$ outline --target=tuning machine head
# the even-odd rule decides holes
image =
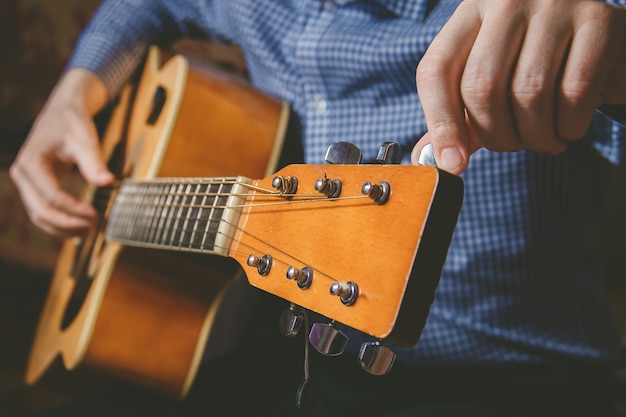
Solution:
[[[333,323],[329,324],[325,323],[314,323],[311,328],[309,335],[309,341],[318,352],[327,356],[338,356],[342,354],[349,340],[349,338],[338,329]]]
[[[400,164],[402,160],[403,153],[401,146],[397,143],[393,142],[384,142],[379,149],[376,159],[377,162],[383,164]]]
[[[419,155],[418,160],[418,164],[422,165],[429,166],[437,167],[437,163],[435,157],[433,148],[432,143],[429,143],[423,147]]]
[[[362,156],[360,149],[351,143],[347,142],[336,142],[328,147],[325,157],[325,161],[331,164],[358,164],[361,162]]]
[[[304,320],[304,312],[302,308],[292,303],[289,308],[284,310],[281,314],[279,324],[279,330],[281,334],[288,337],[292,337],[298,334]]]
[[[382,344],[378,341],[374,342],[362,343],[358,356],[361,367],[369,373],[378,376],[387,374],[391,369],[395,361],[396,355],[392,350]]]

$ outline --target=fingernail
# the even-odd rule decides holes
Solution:
[[[447,171],[453,172],[457,172],[461,167],[463,160],[462,156],[459,150],[455,147],[446,147],[441,150],[440,156],[439,167]]]

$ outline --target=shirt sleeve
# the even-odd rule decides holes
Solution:
[[[626,124],[615,120],[597,111],[587,136],[593,143],[596,149],[607,159],[612,163],[618,165],[626,164]]]
[[[104,0],[96,11],[85,30],[81,34],[66,69],[83,68],[91,71],[103,80],[111,97],[117,93],[143,58],[145,53],[150,45],[165,46],[183,37],[203,38],[207,39],[220,37],[217,33],[211,30],[207,22],[213,19],[213,14],[219,14],[214,4],[220,2],[201,1],[151,0]]]

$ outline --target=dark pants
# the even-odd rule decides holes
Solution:
[[[206,364],[201,370],[186,400],[182,402],[139,389],[131,389],[126,385],[45,413],[46,417],[57,416],[149,416],[160,417],[225,416],[268,416],[275,417],[312,415],[316,417],[352,416],[365,417],[383,416],[460,417],[559,417],[614,417],[612,410],[613,383],[604,371],[581,367],[545,368],[528,368],[512,370],[416,370],[397,364],[388,375],[381,377],[370,376],[361,369],[354,355],[346,354],[340,357],[324,357],[311,350],[310,377],[317,389],[314,411],[295,407],[298,387],[303,377],[304,340],[302,335],[290,339],[278,335],[276,328],[278,309],[286,305],[272,300],[264,309],[261,319],[250,332],[244,345],[219,360]]]
[[[561,416],[599,417],[618,416],[613,410],[615,384],[607,372],[589,368],[529,368],[510,370],[481,369],[465,370],[420,370],[399,366],[394,367],[389,375],[382,377],[370,377],[354,363],[338,363],[332,370],[328,365],[321,368],[317,380],[324,400],[319,402],[315,417],[330,416],[347,416],[372,417],[377,416],[400,417],[409,416],[432,417],[550,417]]]

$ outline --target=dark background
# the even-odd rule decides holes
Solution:
[[[27,387],[23,382],[23,374],[34,329],[47,291],[60,242],[35,229],[28,220],[15,189],[8,176],[8,168],[25,138],[35,117],[64,68],[78,35],[99,3],[95,0],[0,0],[0,158],[0,417],[21,417],[97,391],[117,382],[86,368],[67,373],[58,362],[35,387]],[[603,250],[609,266],[607,287],[626,335],[626,281],[624,271],[626,264],[626,170],[620,168],[617,172],[611,206],[603,219]],[[184,43],[177,46],[185,53],[240,73],[246,72],[241,59],[233,49],[214,46]],[[81,182],[75,174],[67,179],[69,189],[80,190]]]

